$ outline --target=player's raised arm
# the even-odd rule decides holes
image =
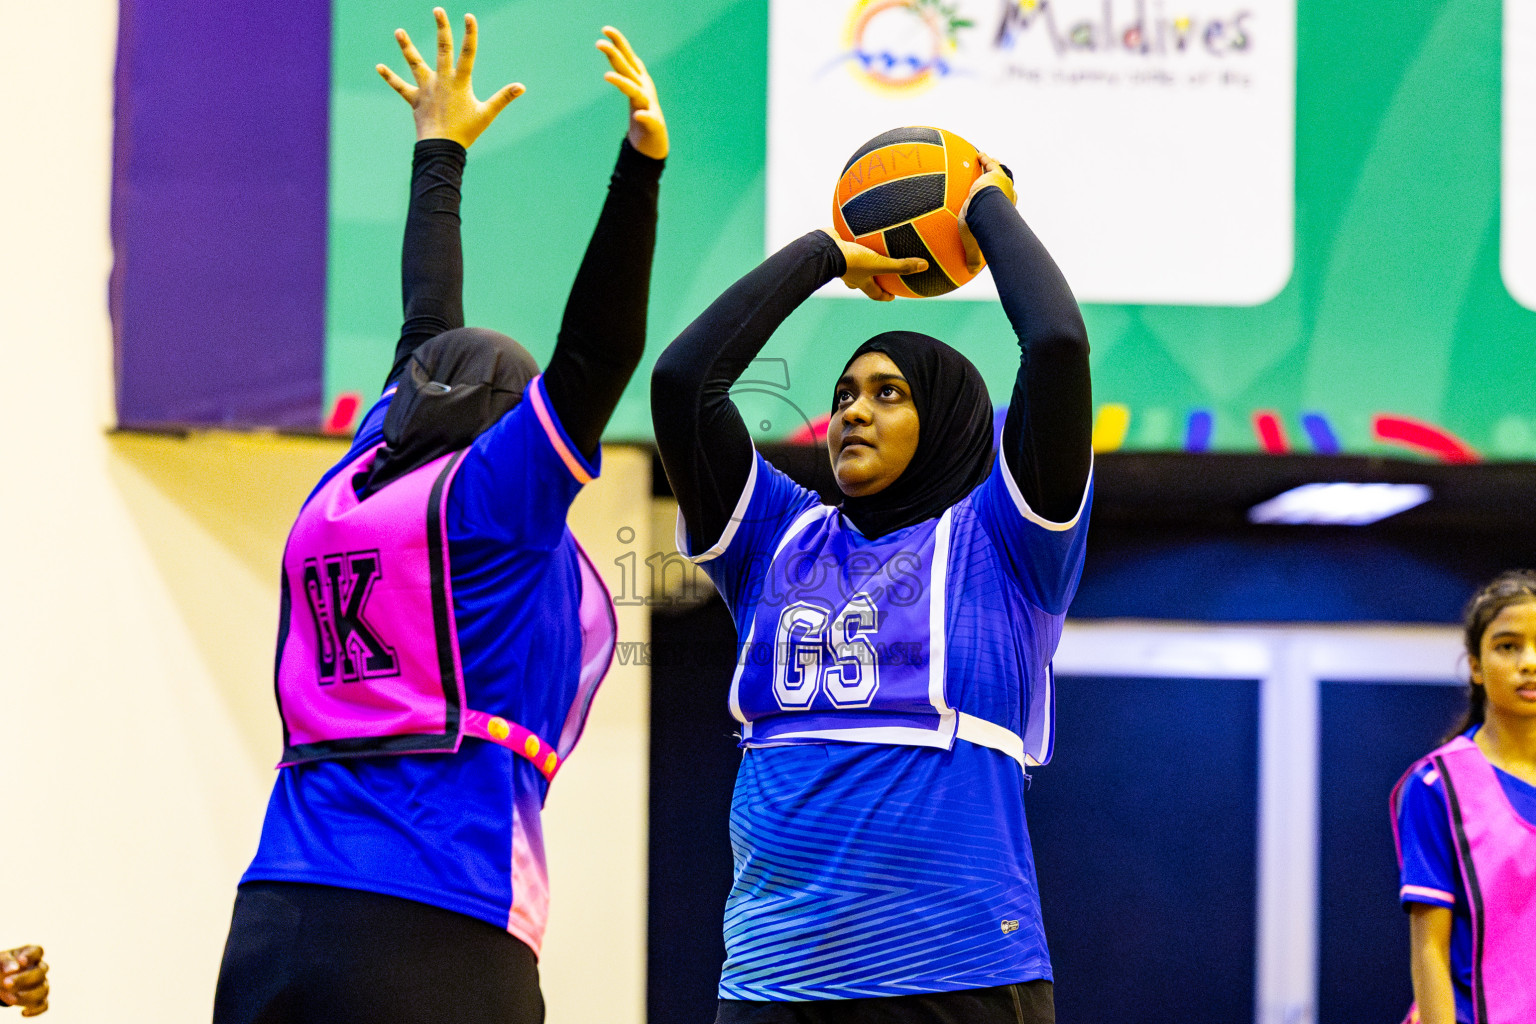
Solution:
[[[1057,265],[1014,207],[1016,196],[1011,178],[997,161],[980,154],[984,173],[973,185],[961,213],[962,237],[975,236],[967,242],[968,258],[984,253],[1020,347],[1021,358],[1002,438],[1002,448],[1007,465],[1025,500],[1036,513],[1053,522],[1070,522],[1081,505],[1091,466],[1092,405],[1088,339],[1078,305]]]
[[[659,182],[670,143],[657,89],[646,67],[622,32],[609,26],[595,45],[607,58],[611,69],[603,75],[629,100],[629,117],[605,203],[568,297],[556,345],[543,379],[557,418],[575,445],[589,459],[596,453],[603,432],[644,353],[650,281],[658,215]]]
[[[475,16],[466,14],[463,44],[455,61],[451,28],[445,10],[436,7],[436,67],[429,67],[403,27],[394,34],[416,84],[409,84],[384,64],[376,65],[377,73],[411,106],[418,140],[414,152],[410,202],[402,251],[402,295],[405,319],[386,386],[400,376],[416,348],[444,331],[464,326],[462,295],[463,270],[459,209],[466,150],[513,100],[526,91],[520,83],[507,84],[485,101],[475,98],[471,78],[478,45],[478,28]]]
[[[928,265],[921,259],[890,259],[855,243],[840,241],[831,230],[815,230],[790,243],[732,286],[679,335],[658,359],[652,378],[652,413],[658,450],[689,531],[692,550],[703,551],[719,539],[746,484],[754,455],[750,435],[729,395],[730,388],[786,317],[820,287],[835,277],[877,299],[892,299],[873,279],[876,274],[921,272]]]

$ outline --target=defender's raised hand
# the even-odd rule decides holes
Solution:
[[[669,150],[668,133],[655,86],[644,65],[622,32],[607,25],[602,30],[605,37],[594,44],[607,57],[612,69],[604,75],[605,80],[616,86],[629,100],[631,113],[627,137],[631,145],[641,153],[654,159],[665,159]]]
[[[396,29],[395,37],[416,81],[416,86],[409,85],[382,63],[375,67],[383,79],[412,106],[417,130],[417,139],[446,138],[468,147],[511,102],[526,91],[521,83],[508,84],[484,101],[476,100],[472,88],[471,77],[477,46],[477,22],[473,15],[465,14],[465,32],[457,63],[453,60],[453,41],[447,14],[442,8],[433,8],[437,34],[437,61],[435,70],[428,66],[404,29]]]

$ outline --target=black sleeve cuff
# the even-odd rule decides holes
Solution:
[[[823,283],[841,277],[847,273],[847,263],[840,247],[826,230],[820,229],[810,232],[792,245],[806,244],[807,255],[815,254],[827,259],[830,263],[831,274]]]
[[[456,141],[444,138],[430,138],[417,141],[414,148],[413,165],[418,166],[435,158],[445,158],[457,164],[461,170],[467,161],[467,150]]]
[[[619,155],[615,168],[615,176],[642,184],[657,184],[665,166],[665,159],[658,160],[647,156],[635,149],[626,136],[622,141]]]
[[[989,244],[993,239],[993,232],[1000,223],[999,218],[1011,213],[1018,218],[1018,210],[998,186],[987,186],[971,198],[966,220],[984,255]]]
[[[1012,202],[1008,200],[1006,195],[997,185],[989,185],[977,193],[971,200],[971,208],[975,209],[979,204],[984,206],[992,200],[985,198],[993,194],[1002,197],[1003,202],[1011,209],[1015,208]]]

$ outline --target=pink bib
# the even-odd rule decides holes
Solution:
[[[280,633],[276,689],[286,742],[280,767],[318,760],[377,755],[457,751],[465,734],[499,744],[528,759],[550,780],[578,740],[592,699],[612,660],[616,625],[608,592],[584,552],[576,545],[581,574],[582,659],[577,697],[555,744],[508,718],[467,708],[454,613],[445,514],[448,491],[464,453],[450,453],[395,480],[360,502],[351,483],[356,473],[366,469],[383,444],[367,450],[332,476],[302,509],[289,537],[283,560],[284,619]]]
[[[1536,1021],[1536,828],[1513,809],[1492,765],[1472,740],[1459,735],[1414,764],[1391,794],[1395,834],[1400,790],[1409,777],[1427,762],[1433,763],[1443,780],[1462,882],[1468,898],[1472,925],[1472,995],[1475,1024],[1529,1024]],[[1398,840],[1399,866],[1402,859]]]

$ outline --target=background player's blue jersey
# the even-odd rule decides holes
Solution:
[[[948,554],[925,566],[935,520],[871,540],[755,454],[754,469],[721,541],[697,556],[728,603],[743,643],[754,628],[774,633],[763,665],[763,635],[752,638],[733,688],[732,710],[744,721],[744,754],[731,810],[736,879],[727,905],[722,999],[821,1000],[977,988],[1051,978],[1023,804],[1025,761],[1042,762],[1050,755],[1049,661],[1081,570],[1091,482],[1073,521],[1050,524],[1029,510],[1000,461],[982,486],[946,513]],[[891,609],[877,593],[861,621],[848,601],[874,578],[906,580],[883,593],[904,595]],[[945,713],[970,719],[988,745],[944,729]],[[855,687],[857,664],[880,667],[879,687]],[[850,652],[865,640],[880,651],[861,660]],[[929,656],[942,661],[942,672],[930,672]],[[889,683],[898,691],[887,699],[878,690]]]
[[[547,914],[548,891],[540,813],[548,784],[532,763],[497,745],[467,736],[458,753],[376,757],[296,765],[278,772],[257,853],[243,880],[305,882],[373,891],[423,902],[491,922],[538,951]],[[546,430],[526,399],[473,441],[447,498],[447,525],[455,612],[468,706],[505,715],[543,736],[559,736],[576,691],[581,639],[576,612],[581,583],[574,542],[564,520],[583,480],[597,475],[553,419]],[[347,455],[322,480],[379,441],[392,387],[367,414]]]
[[[1398,829],[1402,858],[1400,900],[1401,904],[1420,903],[1452,909],[1452,930],[1450,946],[1451,976],[1455,993],[1457,1020],[1470,1023],[1473,1019],[1471,984],[1472,958],[1472,930],[1471,915],[1455,849],[1444,783],[1433,764],[1424,764],[1404,784],[1398,807]],[[1495,774],[1516,813],[1536,827],[1536,787],[1494,766]],[[1477,732],[1476,726],[1463,734],[1471,739]]]

